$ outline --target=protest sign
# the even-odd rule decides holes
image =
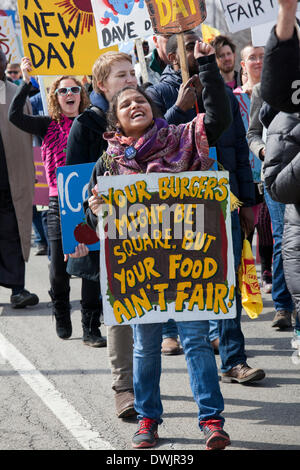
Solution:
[[[222,8],[223,8],[226,21],[229,31],[232,33],[276,20],[278,11],[278,1],[274,0],[239,0],[235,1],[229,0],[221,0]]]
[[[87,197],[87,188],[95,163],[85,163],[87,164],[71,165],[57,168],[57,181],[59,200],[62,235],[63,247],[64,254],[74,253],[76,247],[79,243],[83,243],[87,245],[90,251],[99,250],[100,246],[98,237],[95,231],[87,225],[83,208],[83,202]]]
[[[17,38],[13,23],[12,16],[0,15],[0,48],[6,56],[8,63],[12,63],[12,64],[21,62],[21,55]]]
[[[34,158],[35,172],[35,189],[34,200],[33,204],[36,205],[48,206],[49,202],[49,189],[46,178],[44,165],[41,158],[41,151],[40,147],[33,147]]]
[[[251,104],[249,96],[245,93],[234,91],[234,93],[239,103],[240,110],[244,125],[246,132],[248,131],[250,116],[250,104]],[[253,181],[257,183],[261,181],[261,168],[262,162],[254,153],[249,150],[249,159],[253,177]]]
[[[98,187],[104,201],[99,219],[99,230],[102,247],[100,254],[100,279],[105,325],[119,324],[150,323],[165,322],[171,318],[181,321],[234,318],[236,314],[235,291],[235,276],[231,230],[229,175],[225,172],[206,171],[173,174],[159,173],[98,177]]]
[[[206,8],[204,0],[146,0],[147,6],[152,24],[155,33],[160,34],[177,34],[178,48],[183,85],[189,80],[189,74],[185,46],[182,32],[193,29],[204,21],[206,17]]]
[[[90,0],[75,1],[71,0],[48,0],[44,2],[37,0],[18,0],[18,5],[24,51],[26,56],[30,57],[33,65],[33,75],[63,75],[67,74],[78,75],[91,74],[93,64],[98,56],[109,50],[117,50],[117,47],[99,50],[97,39],[97,35],[92,8]]]
[[[155,34],[172,34],[179,33],[193,29],[204,21],[206,17],[206,8],[204,0],[146,0],[147,6]]]
[[[105,0],[91,0],[93,10],[95,19],[99,45],[100,48],[110,47],[109,46],[121,44],[128,41],[132,41],[138,38],[143,38],[153,34],[152,26],[147,9],[142,0],[130,0],[124,1],[112,0],[110,3]]]
[[[251,35],[252,43],[254,47],[264,47],[266,44],[269,38],[272,29],[276,24],[278,19],[274,19],[274,20],[264,24],[259,24],[261,25],[251,27]],[[300,4],[298,1],[298,7],[297,9],[296,16],[300,22]]]

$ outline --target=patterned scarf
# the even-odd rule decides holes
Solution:
[[[112,174],[125,174],[159,172],[166,172],[175,173],[187,171],[204,170],[208,170],[215,161],[208,157],[209,151],[209,147],[207,139],[203,120],[205,114],[199,114],[189,123],[185,124],[181,124],[177,126],[169,124],[163,119],[155,119],[154,124],[144,135],[137,140],[131,137],[126,137],[118,133],[110,132],[103,133],[103,137],[108,141],[108,148],[106,152],[106,162]],[[134,159],[128,160],[125,155],[125,151],[128,146],[134,147],[137,153]]]

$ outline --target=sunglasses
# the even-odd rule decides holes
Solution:
[[[59,88],[55,90],[55,94],[57,94],[61,96],[66,96],[68,93],[69,92],[73,94],[79,94],[81,90],[81,87],[79,86],[73,86],[71,87],[65,87]]]
[[[7,74],[18,74],[19,72],[20,71],[11,70],[10,71],[6,71]]]

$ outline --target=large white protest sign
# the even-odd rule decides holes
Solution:
[[[106,325],[121,324],[150,323],[167,322],[171,317],[177,321],[185,321],[234,318],[236,314],[235,276],[231,224],[229,176],[228,172],[209,171],[201,172],[197,171],[173,174],[159,173],[98,177],[98,187],[104,201],[98,224],[101,242],[100,259],[100,280],[103,304],[104,320]]]
[[[234,1],[230,0],[220,0],[224,11],[225,17],[229,31],[233,33],[262,24],[276,20],[278,11],[278,0],[238,0]]]
[[[265,24],[262,24],[257,26],[253,26],[251,29],[251,33],[252,43],[254,47],[264,47],[266,44],[269,38],[272,27],[276,25],[277,19],[274,20],[269,22]],[[296,15],[299,21],[300,21],[300,5],[298,2],[298,6]]]
[[[104,0],[91,0],[95,20],[99,46],[100,49],[108,47],[152,35],[153,31],[147,8],[142,0],[131,0],[123,1],[113,0],[109,3]]]

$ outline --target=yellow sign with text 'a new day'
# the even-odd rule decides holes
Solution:
[[[31,59],[33,67],[33,74],[40,75],[63,75],[67,74],[78,75],[91,74],[93,64],[98,56],[110,50],[118,50],[117,46],[99,50],[94,18],[90,0],[18,0],[18,5],[22,34],[23,45],[25,54]]]

